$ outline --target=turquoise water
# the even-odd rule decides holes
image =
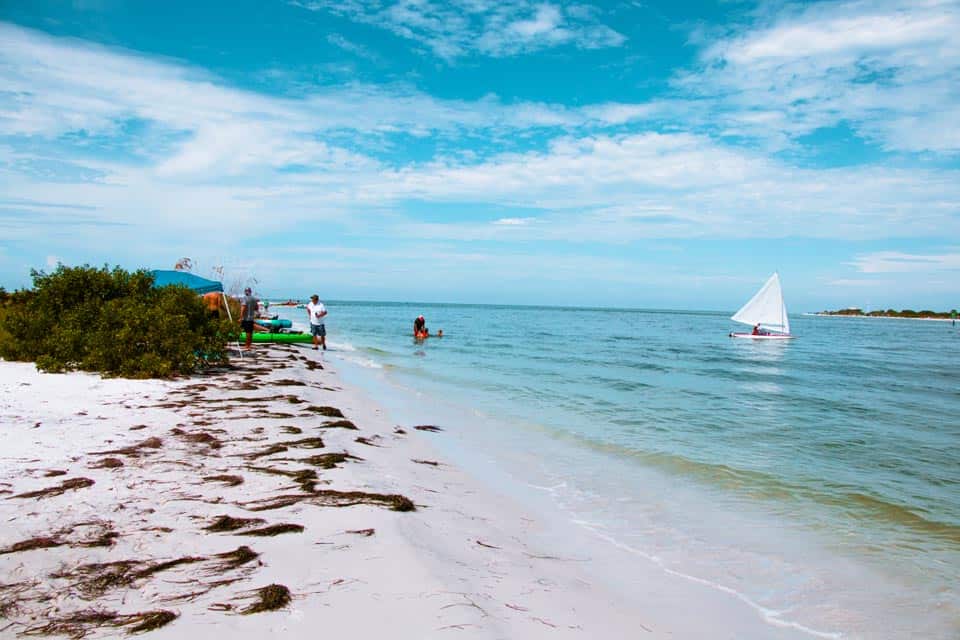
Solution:
[[[826,637],[960,638],[960,390],[954,365],[960,346],[960,328],[942,322],[792,316],[796,340],[763,342],[727,338],[735,326],[724,313],[494,306],[329,302],[330,358],[340,359],[356,383],[395,389],[394,409],[410,420],[433,419],[455,433],[460,451],[495,460],[500,473],[539,492],[572,523],[664,570],[734,592],[773,624],[789,624]],[[445,336],[417,344],[409,336],[417,314],[423,313],[432,332],[443,328]],[[302,311],[283,311],[297,321]]]

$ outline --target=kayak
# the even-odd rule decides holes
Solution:
[[[282,328],[284,329],[292,327],[292,321],[288,319],[258,319],[254,322],[264,326],[268,326],[272,329]]]
[[[252,335],[252,341],[255,343],[307,343],[312,342],[312,335],[308,333],[276,333],[254,332]],[[245,334],[241,334],[238,341],[243,342],[245,339]]]

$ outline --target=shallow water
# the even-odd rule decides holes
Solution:
[[[790,624],[824,636],[957,638],[960,631],[960,391],[954,366],[960,346],[960,328],[941,322],[796,316],[790,319],[797,340],[769,342],[729,339],[726,333],[738,328],[722,313],[494,306],[329,302],[330,357],[341,359],[353,381],[377,388],[406,419],[445,419],[465,460],[492,462],[505,481],[524,483],[580,527],[669,571],[734,592],[773,624]],[[423,312],[432,331],[443,328],[446,336],[417,343],[409,337],[415,315]],[[284,315],[298,321],[300,311],[282,309]]]

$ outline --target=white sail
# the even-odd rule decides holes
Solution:
[[[785,334],[790,334],[789,320],[786,307],[784,303],[778,274],[774,273],[757,293],[738,311],[730,318],[735,321],[753,326],[759,324],[761,328]]]

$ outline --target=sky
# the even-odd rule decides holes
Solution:
[[[960,28],[960,1],[714,2],[559,0],[277,0],[146,3],[117,0],[4,0],[0,5],[0,287],[30,286],[30,269],[50,270],[58,264],[166,268],[189,256],[199,276],[222,269],[228,282],[254,281],[261,296],[303,298],[315,291],[326,300],[377,300],[735,310],[778,270],[791,312],[847,307],[941,309],[960,307]]]

